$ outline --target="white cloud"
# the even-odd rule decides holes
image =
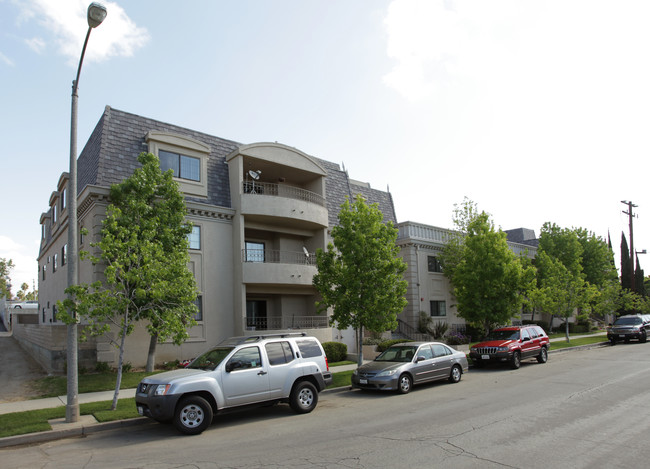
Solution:
[[[35,52],[39,54],[42,53],[45,48],[46,44],[44,40],[39,37],[35,37],[30,39],[25,39],[25,43]]]
[[[8,57],[1,52],[0,53],[0,61],[5,63],[6,65],[14,67],[14,62]]]
[[[18,242],[7,236],[0,235],[0,257],[7,260],[11,259],[14,265],[10,274],[10,278],[12,283],[12,293],[16,293],[19,290],[22,283],[27,283],[31,291],[35,282],[38,289],[38,265],[36,259],[38,252],[38,246],[27,246]]]
[[[71,65],[77,65],[88,27],[86,18],[88,4],[87,0],[58,0],[54,2],[50,0],[29,0],[20,4],[22,8],[21,21],[35,20],[54,35],[54,42],[58,48],[60,53],[68,57]],[[135,51],[146,44],[149,39],[148,31],[144,28],[136,25],[128,16],[122,7],[112,2],[102,2],[108,11],[107,17],[101,25],[93,31],[91,43],[86,52],[85,60],[92,61],[102,61],[111,57],[122,56],[129,57],[133,55]],[[33,11],[40,11],[37,16]]]

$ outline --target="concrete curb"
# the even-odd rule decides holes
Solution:
[[[41,443],[66,438],[78,437],[93,434],[103,431],[114,430],[137,425],[141,425],[156,422],[146,417],[139,417],[137,418],[99,423],[95,423],[88,425],[82,425],[74,428],[60,429],[56,429],[47,431],[0,438],[0,448]]]

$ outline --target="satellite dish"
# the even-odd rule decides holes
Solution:
[[[310,255],[310,254],[306,247],[304,245],[303,247],[303,251],[306,257],[309,257]]]
[[[261,171],[256,171],[250,170],[249,169],[248,174],[252,179],[257,180],[260,178]]]

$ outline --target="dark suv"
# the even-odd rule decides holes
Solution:
[[[549,338],[541,327],[534,325],[510,326],[498,328],[491,331],[484,341],[471,347],[469,355],[475,366],[480,367],[489,362],[508,362],[515,369],[519,368],[522,359],[536,358],[539,363],[546,363],[548,356]]]
[[[619,317],[612,325],[611,323],[607,330],[607,337],[611,344],[615,345],[617,341],[623,341],[628,342],[632,339],[637,339],[643,343],[647,341],[648,334],[650,333],[650,322],[646,320],[646,316],[634,315],[626,315]]]

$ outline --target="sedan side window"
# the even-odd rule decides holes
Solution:
[[[428,345],[423,345],[418,351],[417,356],[418,360],[421,356],[425,359],[432,359],[433,357],[433,353],[430,346]]]
[[[258,368],[262,366],[259,347],[246,347],[236,352],[230,359],[226,365],[226,370],[229,371],[254,368]]]
[[[434,355],[436,358],[444,356],[450,354],[449,349],[448,349],[444,346],[439,344],[436,344],[432,345]]]

